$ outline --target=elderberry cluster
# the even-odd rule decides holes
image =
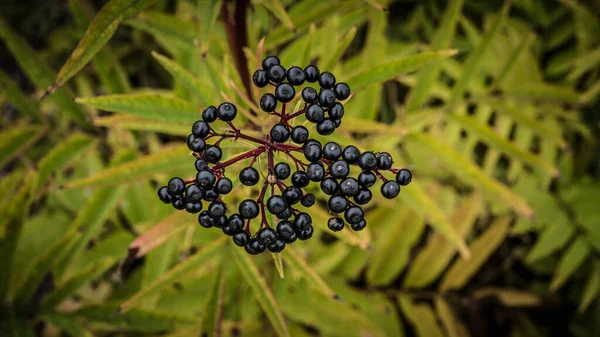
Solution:
[[[313,124],[319,135],[330,135],[341,125],[345,109],[341,102],[350,97],[350,86],[341,82],[337,83],[334,75],[329,72],[321,73],[314,64],[303,68],[293,66],[286,70],[275,55],[263,59],[262,68],[254,73],[253,82],[258,88],[273,87],[275,92],[262,95],[259,106],[263,111],[280,119],[262,139],[245,134],[232,124],[237,114],[236,106],[228,102],[206,108],[202,113],[202,119],[195,122],[186,143],[195,156],[196,177],[192,179],[172,178],[167,185],[159,188],[158,197],[165,203],[169,203],[176,209],[198,214],[198,222],[204,228],[217,227],[232,238],[234,243],[254,255],[268,250],[277,253],[296,240],[308,240],[313,234],[312,216],[297,207],[311,208],[316,202],[315,194],[306,191],[311,183],[319,183],[320,190],[327,196],[326,204],[332,215],[327,224],[331,231],[341,231],[347,222],[353,230],[358,231],[366,227],[363,208],[372,198],[371,188],[381,179],[380,193],[386,198],[393,199],[400,193],[400,187],[410,183],[412,176],[410,170],[392,168],[393,160],[388,152],[361,151],[352,144],[343,148],[335,142],[322,143],[310,137],[309,129],[300,124],[302,117]],[[237,207],[229,208],[222,198],[233,190],[232,180],[226,177],[226,170],[238,162],[249,161],[239,172],[238,181],[249,188],[260,183],[261,175],[256,168],[257,158],[267,156],[267,167],[261,187],[256,190],[257,197],[242,200]],[[227,138],[236,141],[240,138],[255,144],[254,148],[224,161],[220,143]],[[291,112],[286,110],[287,105],[296,99],[296,88],[306,83],[318,83],[319,91],[309,85],[300,90],[304,108]],[[230,126],[221,133],[214,130],[218,120]],[[268,223],[267,212],[279,220],[277,224]],[[259,230],[251,231],[251,221],[259,221]],[[275,159],[283,157],[292,163],[295,170],[285,161]],[[391,173],[396,176],[389,180],[383,173]],[[352,166],[357,172],[356,178],[350,175]],[[212,144],[207,143],[211,139],[216,139]]]

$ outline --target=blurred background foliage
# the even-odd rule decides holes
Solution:
[[[255,336],[600,336],[600,182],[600,152],[597,147],[600,80],[600,4],[596,1],[556,0],[471,1],[289,0],[217,1],[197,0],[27,1],[9,0],[0,2],[0,104],[2,115],[0,130],[0,330],[3,336]],[[391,152],[399,166],[410,167],[415,177],[396,203],[379,198],[367,213],[369,225],[364,232],[328,232],[325,209],[316,212],[315,237],[278,255],[248,256],[213,230],[199,229],[195,216],[174,212],[156,199],[156,185],[174,175],[187,176],[194,170],[184,139],[203,107],[228,100],[238,104],[243,119],[268,128],[274,121],[265,115],[253,115],[259,92],[246,86],[248,77],[266,54],[278,54],[285,66],[313,63],[351,84],[354,95],[347,104],[345,121],[334,141]],[[227,144],[227,156],[239,151],[244,144]],[[236,188],[232,199],[250,195],[249,189]],[[52,94],[40,101],[42,94],[54,83]]]

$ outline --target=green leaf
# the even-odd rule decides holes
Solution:
[[[488,296],[493,296],[499,299],[505,306],[510,307],[531,307],[536,306],[541,304],[540,298],[533,294],[527,291],[511,289],[507,288],[481,288],[476,291],[473,295],[474,298],[479,299],[484,298]]]
[[[189,124],[181,123],[166,123],[163,121],[159,121],[135,116],[122,114],[116,114],[109,116],[94,118],[94,125],[117,129],[154,132],[178,136],[187,136],[190,132],[189,128],[190,128]]]
[[[92,305],[80,309],[74,313],[75,316],[84,318],[89,321],[99,323],[104,323],[120,329],[147,332],[159,332],[187,326],[196,322],[195,318],[183,316],[162,312],[138,309],[134,309],[126,313],[117,313],[114,306],[110,305]]]
[[[201,20],[199,27],[200,29],[200,42],[201,46],[200,51],[201,55],[205,56],[208,52],[218,17],[221,11],[222,4],[222,0],[211,1],[207,1],[199,0],[197,3],[198,11],[200,16],[206,18],[210,18],[210,20]]]
[[[444,327],[448,337],[468,337],[462,334],[466,329],[459,319],[453,311],[449,304],[441,296],[436,296],[434,302],[436,310]]]
[[[400,194],[401,199],[423,217],[429,221],[425,221],[432,226],[437,231],[443,235],[455,245],[462,257],[469,259],[471,254],[463,238],[449,222],[446,216],[431,197],[424,191],[420,183],[413,181],[410,186],[410,188],[404,188]]]
[[[300,254],[297,250],[290,246],[288,246],[284,251],[285,261],[289,263],[295,271],[303,277],[308,283],[312,285],[314,289],[321,292],[328,297],[334,299],[338,299],[339,297],[317,273],[300,255]]]
[[[110,0],[98,13],[91,22],[86,32],[69,58],[61,69],[54,82],[53,86],[48,89],[48,92],[52,92],[58,87],[62,85],[83,68],[112,36],[116,31],[122,20],[128,16],[134,15],[141,10],[155,1],[141,0]]]
[[[40,316],[40,320],[46,321],[50,323],[54,326],[62,330],[72,337],[95,337],[91,332],[87,330],[76,321],[71,316],[54,313],[46,313]]]
[[[38,162],[38,188],[41,188],[47,181],[51,174],[68,164],[76,158],[91,145],[93,139],[83,134],[75,133],[68,137],[66,140],[55,146]]]
[[[281,254],[279,254],[271,253],[276,269],[281,280],[284,280],[285,278],[285,272],[282,259]]]
[[[482,170],[469,159],[458,153],[451,147],[444,143],[439,141],[428,135],[419,133],[415,133],[406,137],[406,141],[413,141],[417,143],[434,158],[440,161],[458,177],[465,183],[477,189],[482,189],[490,198],[499,199],[518,213],[527,218],[531,219],[533,215],[533,211],[530,207],[522,198],[507,187],[496,180],[487,176]]]
[[[411,298],[405,295],[400,295],[397,299],[400,307],[409,322],[414,328],[417,336],[422,337],[443,337],[444,335],[440,327],[437,322],[434,312],[428,304],[413,304]]]
[[[455,50],[439,50],[441,51],[425,52],[405,57],[401,57],[394,60],[388,61],[363,69],[349,77],[347,82],[351,89],[355,92],[368,86],[368,85],[392,79],[399,76],[417,69],[438,60],[455,55],[458,52]]]
[[[464,0],[453,0],[447,7],[438,29],[433,37],[430,48],[436,50],[448,48],[450,47],[455,34],[456,23],[461,12]],[[420,107],[430,95],[431,86],[435,83],[439,76],[440,71],[440,67],[438,63],[434,63],[419,72],[416,77],[416,83],[413,87],[407,99],[406,106],[407,111],[413,111]]]
[[[527,51],[535,37],[535,33],[529,33],[524,37],[519,45],[510,56],[502,68],[499,74],[496,78],[492,87],[493,88],[502,87],[503,82],[506,77],[514,67],[519,59],[523,53]]]
[[[295,33],[296,29],[285,8],[281,0],[254,0],[255,4],[258,4],[264,6],[268,10],[280,21],[291,31]]]
[[[158,121],[187,123],[191,124],[200,118],[199,110],[195,105],[191,103],[178,98],[155,94],[125,94],[123,95],[110,95],[87,98],[76,98],[76,103],[86,104],[102,110],[123,113]]]
[[[154,249],[160,246],[187,228],[185,220],[186,220],[185,213],[181,212],[174,212],[165,218],[138,237],[129,245],[128,250],[131,252],[135,252],[135,258],[140,258],[144,256]]]
[[[456,250],[455,246],[447,239],[440,234],[436,233],[428,240],[425,246],[419,253],[409,269],[404,282],[404,286],[410,288],[422,288],[428,285],[436,279],[444,270],[453,257]],[[464,198],[454,212],[450,221],[460,236],[465,237],[471,230],[477,217],[481,211],[481,195],[478,193],[473,193],[470,197]]]
[[[209,102],[208,97],[213,97],[214,93],[208,89],[207,85],[202,83],[199,79],[177,63],[158,53],[153,50],[152,55],[172,76],[186,86],[192,94],[197,96],[201,101],[202,104],[208,106]]]
[[[219,263],[216,271],[214,272],[215,276],[203,307],[203,313],[200,328],[200,334],[204,337],[213,337],[217,336],[217,328],[222,315],[225,287],[225,279],[223,276],[224,270],[221,262]]]
[[[232,247],[235,257],[234,259],[239,271],[248,285],[249,285],[256,299],[268,318],[278,336],[290,336],[284,318],[272,292],[268,287],[267,283],[260,273],[250,256],[238,247]]]
[[[28,148],[34,144],[47,130],[43,127],[31,125],[32,126],[28,126],[13,128],[0,132],[0,167],[1,167],[14,158],[25,151]]]
[[[523,86],[516,86],[506,87],[504,90],[507,95],[532,101],[540,100],[544,100],[552,102],[558,102],[577,103],[581,97],[572,87],[547,84],[523,84]]]
[[[511,157],[538,168],[553,177],[559,177],[559,171],[551,164],[540,157],[521,149],[509,141],[501,137],[489,127],[477,121],[472,117],[461,115],[451,114],[448,115],[449,119],[458,123],[470,133],[496,149],[499,151],[503,152]]]
[[[565,222],[556,220],[558,221],[548,224],[546,227],[541,233],[534,245],[526,257],[527,263],[531,264],[549,255],[563,247],[568,241],[570,239],[574,232],[573,226]]]
[[[590,274],[587,282],[585,286],[578,310],[581,313],[585,311],[588,307],[597,297],[600,293],[600,265],[596,262]]]
[[[573,274],[585,260],[588,256],[590,252],[589,246],[582,237],[574,241],[562,256],[554,273],[550,286],[550,291],[557,291]]]
[[[440,286],[440,290],[461,289],[479,269],[504,240],[508,232],[509,226],[512,218],[508,216],[503,216],[494,221],[487,230],[476,239],[470,245],[472,253],[472,259],[468,261],[461,258],[454,262],[452,266],[443,279]]]
[[[335,44],[335,49],[329,52],[326,59],[323,60],[322,64],[320,64],[321,69],[333,69],[336,63],[338,63],[340,59],[353,40],[356,34],[357,30],[357,26],[352,26],[346,34],[343,39]]]
[[[55,289],[43,300],[42,305],[44,311],[49,311],[70,296],[77,292],[77,290],[94,280],[103,273],[115,263],[116,259],[112,257],[107,257],[100,261],[91,265],[75,274],[75,275],[60,284],[56,285]]]
[[[20,112],[31,117],[37,121],[42,121],[43,119],[42,115],[36,106],[29,97],[27,97],[19,87],[4,71],[0,70],[0,89],[3,93],[4,98],[15,106]]]
[[[63,188],[72,188],[90,186],[117,185],[135,180],[144,179],[158,173],[164,173],[177,170],[190,163],[189,149],[181,143],[163,146],[160,151],[147,155],[117,166],[106,169],[94,175],[72,181],[63,186]]]
[[[207,245],[183,262],[163,274],[148,286],[142,289],[119,306],[119,312],[124,313],[132,309],[142,302],[145,298],[158,292],[188,274],[199,269],[207,269],[212,267],[211,263],[206,262],[223,247],[224,238],[213,241]]]

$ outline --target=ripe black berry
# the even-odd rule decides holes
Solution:
[[[311,238],[313,234],[314,230],[312,226],[308,226],[306,229],[300,230],[297,232],[298,239],[303,240],[307,240]]]
[[[295,225],[288,221],[282,221],[276,226],[276,230],[278,234],[278,235],[284,238],[287,238],[292,236],[295,235]]]
[[[201,159],[197,159],[195,162],[195,167],[197,171],[207,170],[208,168],[208,164],[205,160]]]
[[[286,73],[285,69],[280,65],[274,65],[267,70],[269,79],[275,83],[279,83],[283,81],[285,79]]]
[[[381,186],[381,193],[384,197],[388,199],[392,199],[396,197],[400,192],[400,187],[398,183],[395,181],[391,180],[386,182]]]
[[[167,188],[168,186],[168,191],[171,196],[175,196],[182,195],[185,189],[185,183],[181,178],[175,177],[169,181]]]
[[[334,195],[338,188],[338,184],[336,180],[331,178],[326,178],[321,181],[320,186],[320,187],[323,192],[324,193],[328,195]]]
[[[220,194],[227,194],[232,191],[233,186],[232,182],[229,178],[223,177],[218,180],[215,186],[215,191]]]
[[[192,133],[195,137],[202,138],[206,137],[210,131],[210,129],[208,123],[202,120],[199,120],[194,123],[192,127]]]
[[[281,123],[278,123],[273,126],[270,131],[270,136],[272,140],[279,143],[283,143],[287,141],[288,140],[290,136],[290,132],[289,128],[285,125]]]
[[[344,220],[338,217],[333,217],[328,220],[328,228],[333,231],[335,232],[340,231],[344,228]]]
[[[393,160],[390,154],[386,152],[381,152],[377,157],[377,167],[382,170],[387,170],[391,168],[393,163]]]
[[[202,171],[199,171],[196,176],[196,181],[199,186],[204,189],[207,190],[211,188],[215,182],[216,179],[214,174],[210,171],[206,170]]]
[[[354,196],[358,194],[360,189],[358,182],[355,178],[351,177],[345,179],[340,183],[339,188],[342,193],[346,196]]]
[[[330,173],[332,177],[337,179],[344,178],[349,175],[350,169],[348,163],[342,160],[337,160],[330,165],[329,170]]]
[[[374,185],[376,181],[377,178],[376,178],[375,174],[369,171],[364,171],[359,174],[358,179],[359,184],[364,187],[370,187]]]
[[[212,163],[216,163],[221,160],[222,156],[222,152],[219,146],[210,145],[204,149],[203,153],[203,157],[207,162]]]
[[[185,203],[185,210],[189,213],[194,214],[199,212],[202,208],[202,207],[201,203],[198,203],[189,202]]]
[[[214,226],[215,222],[216,221],[212,218],[210,216],[208,212],[209,211],[203,211],[199,214],[198,219],[198,221],[201,226],[205,228],[209,228]]]
[[[239,206],[238,209],[240,215],[245,219],[253,219],[257,217],[259,213],[259,209],[258,205],[255,200],[249,199],[245,199],[247,200],[242,201]]]
[[[343,117],[344,113],[344,109],[343,105],[337,102],[333,105],[333,106],[329,108],[329,117],[335,120],[339,120]]]
[[[277,101],[274,95],[270,93],[266,93],[261,97],[260,102],[260,107],[263,111],[268,112],[273,112],[275,109],[277,105]]]
[[[366,226],[366,220],[364,219],[362,220],[356,224],[351,224],[351,228],[355,231],[359,231],[363,230]]]
[[[357,163],[360,156],[360,150],[356,147],[352,145],[348,145],[350,146],[345,147],[342,154],[342,158],[349,164],[353,164]]]
[[[318,100],[320,105],[324,107],[332,107],[335,103],[336,97],[333,91],[329,89],[324,89],[319,93]]]
[[[372,194],[370,190],[367,188],[363,188],[359,190],[358,194],[354,196],[354,202],[359,205],[363,205],[368,203],[372,198]]]
[[[250,235],[246,232],[244,230],[233,235],[232,239],[234,243],[238,246],[243,247],[247,245],[250,240]]]
[[[209,190],[205,190],[203,200],[210,202],[214,201],[214,200],[218,199],[219,195],[219,194],[212,189],[207,189]]]
[[[303,196],[302,191],[300,188],[293,186],[288,186],[282,193],[282,195],[285,199],[288,205],[292,205],[298,203],[302,197]]]
[[[376,168],[377,166],[377,159],[373,152],[368,151],[370,152],[365,152],[361,154],[358,160],[358,163],[360,167],[364,170],[371,170]]]
[[[316,66],[312,65],[308,65],[304,70],[306,74],[306,81],[312,83],[316,82],[319,78],[320,71],[319,70]]]
[[[399,185],[404,186],[408,185],[411,182],[412,178],[412,174],[410,170],[406,169],[401,169],[396,175],[396,180]]]
[[[331,160],[336,160],[340,158],[342,153],[342,149],[341,148],[337,143],[333,142],[327,142],[323,148],[323,155],[326,159]]]
[[[334,86],[334,91],[337,99],[339,100],[343,100],[347,99],[350,95],[351,91],[349,86],[345,83],[342,82],[338,83]]]
[[[309,104],[310,104],[314,103],[317,99],[318,93],[317,95],[317,91],[314,88],[310,87],[305,87],[302,91],[302,97],[305,102]]]
[[[286,207],[286,209],[282,212],[278,214],[276,214],[276,217],[281,220],[286,220],[290,218],[293,214],[293,212],[291,208],[290,207]]]
[[[320,162],[315,162],[317,163],[310,163],[308,167],[306,172],[309,180],[315,182],[321,181],[324,178],[325,174],[325,170],[323,166]]]
[[[244,219],[241,215],[236,213],[229,217],[228,222],[228,226],[231,231],[236,232],[242,231],[242,230],[244,226]]]
[[[306,172],[302,171],[297,171],[292,174],[291,182],[292,181],[293,186],[295,186],[301,188],[305,187],[309,184],[309,180],[307,175]]]
[[[267,71],[262,69],[258,69],[260,70],[255,71],[253,75],[253,82],[257,87],[262,88],[268,85],[269,81]]]
[[[203,191],[201,189],[198,185],[194,184],[189,184],[186,188],[185,194],[188,201],[193,202],[191,203],[196,203],[201,201],[204,195]]]
[[[301,68],[296,66],[293,66],[288,69],[287,74],[287,78],[290,83],[295,86],[298,86],[303,84],[306,78],[306,76],[305,72]]]
[[[304,195],[301,200],[301,203],[303,206],[308,208],[313,206],[315,203],[315,195],[311,193],[308,193]]]
[[[282,196],[276,195],[272,195],[267,201],[267,208],[271,214],[279,214],[286,210],[287,206],[287,204],[285,200]]]
[[[340,213],[344,211],[347,207],[348,205],[348,201],[345,197],[335,195],[337,196],[332,196],[328,201],[328,207],[332,212],[336,213]]]
[[[253,186],[257,184],[259,180],[260,177],[258,171],[252,167],[247,167],[243,169],[242,169],[239,174],[239,179],[242,184],[248,186]]]
[[[324,72],[319,75],[318,80],[318,81],[320,85],[323,89],[331,89],[335,85],[335,81],[336,81],[335,77],[332,73],[328,72]]]
[[[266,246],[256,238],[251,238],[248,243],[245,247],[246,252],[252,255],[256,255],[262,253],[266,248]]]
[[[237,111],[236,107],[232,103],[226,102],[225,102],[220,105],[219,106],[217,110],[217,116],[223,121],[231,121],[236,118]]]
[[[309,132],[307,128],[301,125],[294,127],[291,132],[291,138],[293,142],[297,144],[301,144],[305,142],[308,138],[309,134]]]
[[[273,253],[277,253],[281,252],[285,248],[285,244],[286,244],[284,239],[277,237],[276,240],[267,245],[267,249],[271,252]]]
[[[218,201],[213,201],[209,206],[208,211],[210,216],[214,218],[218,218],[224,215],[225,215],[226,209],[225,205],[222,202]]]
[[[168,204],[172,202],[173,201],[169,191],[167,187],[166,186],[162,186],[164,187],[159,188],[158,193],[159,198],[163,203]]]
[[[316,123],[320,122],[324,119],[325,113],[323,109],[320,105],[316,104],[311,104],[313,105],[308,106],[307,111],[306,109],[305,115],[307,119],[308,120],[314,123]]]
[[[217,111],[216,107],[212,106],[210,106],[208,107],[202,111],[202,118],[205,122],[210,123],[214,122],[217,118]]]
[[[282,83],[277,85],[275,93],[275,96],[277,100],[283,103],[286,103],[292,100],[295,96],[295,90],[293,86],[288,83]]]
[[[335,131],[336,127],[334,122],[330,119],[325,119],[318,123],[316,128],[318,133],[322,135],[329,135],[333,133]]]
[[[196,137],[192,134],[190,134],[187,139],[186,143],[189,149],[194,152],[199,153],[203,151],[205,149],[206,145],[205,141],[201,138]]]
[[[316,162],[320,160],[322,153],[322,149],[320,145],[316,143],[308,143],[303,146],[304,150],[304,155],[307,160],[311,162]]]
[[[186,209],[185,208],[185,204],[183,200],[181,199],[175,199],[172,203],[172,205],[175,209],[180,210]]]
[[[271,66],[278,65],[280,64],[280,61],[278,57],[276,56],[267,56],[262,62],[262,67],[264,70],[268,70]]]
[[[291,170],[290,166],[286,163],[282,162],[278,163],[274,166],[274,174],[276,178],[280,180],[284,180],[288,178],[291,174]]]
[[[345,211],[344,216],[345,220],[350,224],[357,224],[364,219],[364,213],[361,207],[355,206],[351,206]]]
[[[262,243],[266,245],[267,245],[276,240],[277,236],[277,234],[275,230],[271,228],[263,228],[256,233],[256,238]]]

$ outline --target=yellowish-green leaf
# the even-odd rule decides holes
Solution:
[[[213,94],[206,84],[204,84],[197,78],[187,70],[177,63],[166,57],[154,51],[153,50],[152,55],[172,76],[186,86],[192,94],[197,96],[201,100],[201,104],[208,105],[208,98],[213,96]]]
[[[526,261],[531,264],[538,260],[543,258],[562,248],[568,241],[574,233],[574,228],[564,220],[559,220],[551,223],[546,226],[538,238],[533,247],[526,257]]]
[[[77,322],[72,316],[54,313],[45,313],[40,316],[40,320],[46,321],[50,323],[54,326],[64,331],[68,335],[74,337],[94,337],[94,335]]]
[[[178,136],[187,136],[190,132],[190,128],[189,124],[181,123],[174,123],[154,120],[136,116],[121,114],[116,114],[109,116],[94,118],[94,125],[111,128],[161,133]]]
[[[563,255],[560,260],[557,267],[554,272],[553,278],[550,284],[550,290],[555,291],[559,289],[573,274],[585,260],[588,256],[590,252],[590,248],[587,242],[583,238],[579,238],[573,242]]]
[[[266,281],[260,273],[257,267],[250,256],[238,247],[232,247],[234,254],[234,260],[245,281],[250,287],[257,301],[267,316],[277,335],[281,337],[285,336],[289,336],[289,334],[285,320],[277,302]]]
[[[0,168],[9,161],[25,151],[25,150],[31,146],[46,132],[45,128],[38,126],[31,125],[27,126],[7,129],[0,133]]]
[[[319,66],[323,69],[332,69],[336,63],[337,63],[348,47],[353,40],[356,34],[357,28],[356,26],[352,26],[341,41],[336,44],[334,50],[330,50],[328,56]]]
[[[416,133],[407,136],[407,140],[416,142],[434,158],[444,163],[446,167],[450,170],[465,183],[475,188],[485,191],[488,197],[501,200],[518,213],[527,218],[532,218],[533,212],[530,206],[517,194],[512,191],[507,187],[496,180],[488,176],[476,165],[469,159],[460,154],[446,144],[435,139],[428,135],[420,133]]]
[[[596,262],[590,274],[585,286],[578,310],[580,312],[584,312],[593,301],[597,298],[600,293],[600,265]]]
[[[471,243],[472,258],[469,262],[461,258],[454,262],[452,266],[443,279],[440,286],[440,290],[458,289],[462,288],[479,269],[504,240],[507,234],[511,220],[511,216],[503,216],[494,221],[487,230]]]
[[[209,48],[217,20],[218,17],[221,12],[222,0],[210,1],[206,1],[200,0],[196,3],[199,11],[199,16],[205,18],[210,18],[210,20],[201,20],[200,27],[200,36],[201,50],[200,48],[201,55],[205,56],[207,53]]]
[[[189,155],[189,151],[185,145],[178,143],[177,144],[164,146],[161,151],[150,154],[131,161],[124,164],[109,168],[94,175],[72,181],[63,186],[65,188],[71,188],[89,186],[116,185],[134,180],[144,179],[158,173],[165,173],[179,169],[183,166],[190,163],[191,158]]]
[[[449,48],[454,37],[456,24],[462,9],[464,0],[453,0],[447,7],[439,27],[434,36],[431,43],[431,48],[435,50]],[[406,107],[407,111],[411,111],[415,110],[422,105],[431,94],[430,91],[431,87],[436,81],[439,76],[440,70],[439,64],[436,62],[427,67],[419,72],[416,77],[416,84],[412,89],[406,103]]]
[[[135,253],[134,258],[140,258],[144,256],[154,249],[160,246],[181,232],[186,229],[186,220],[185,213],[179,212],[175,212],[168,216],[150,229],[139,236],[129,245],[128,250]]]
[[[360,90],[371,84],[377,83],[389,80],[420,68],[433,62],[456,54],[457,50],[441,50],[439,51],[425,52],[388,61],[363,69],[348,78],[347,83],[354,92]]]
[[[322,292],[324,294],[328,297],[337,300],[338,296],[306,261],[302,258],[297,250],[290,246],[287,246],[283,253],[285,256],[285,261],[289,263],[295,271],[299,274],[318,291]]]
[[[277,254],[271,253],[276,269],[281,280],[284,280],[285,276],[284,267],[282,258],[281,254]]]
[[[295,33],[296,29],[283,4],[280,0],[255,0],[255,3],[264,6],[268,10],[281,22],[291,31]]]
[[[218,265],[217,269],[214,273],[215,276],[212,284],[204,303],[202,318],[200,325],[200,336],[205,337],[214,337],[218,336],[217,331],[219,321],[218,321],[222,314],[225,288],[225,279],[223,276],[224,270],[221,261]]]
[[[476,291],[473,295],[475,298],[480,299],[489,296],[493,296],[497,298],[507,307],[531,307],[539,305],[541,302],[540,298],[533,294],[527,291],[511,289],[507,288],[483,288]]]
[[[412,299],[408,296],[404,295],[400,295],[397,299],[400,307],[402,311],[405,315],[409,322],[415,329],[417,336],[422,337],[443,337],[444,335],[438,323],[432,308],[427,304],[418,304],[412,303]]]
[[[521,149],[514,144],[498,135],[489,127],[475,120],[474,118],[463,115],[450,114],[449,116],[450,120],[457,122],[470,133],[496,149],[507,154],[511,157],[538,168],[553,177],[557,177],[559,173],[558,169],[542,158],[531,153]]]
[[[13,104],[20,112],[33,118],[38,121],[42,121],[42,116],[40,112],[36,106],[29,97],[27,97],[19,87],[4,71],[0,70],[0,89],[3,93],[4,98]]]
[[[150,5],[154,1],[142,0],[111,0],[106,4],[94,18],[90,24],[86,32],[71,55],[58,74],[54,85],[47,91],[52,92],[58,87],[62,85],[83,68],[112,36],[117,29],[120,23],[127,15],[131,16],[142,10],[146,6]]]
[[[66,140],[55,146],[38,162],[38,188],[41,188],[47,181],[51,174],[68,164],[72,161],[92,144],[92,139],[86,135],[75,133],[68,137]]]
[[[543,100],[553,102],[560,102],[575,103],[579,101],[580,95],[571,87],[547,84],[525,84],[521,86],[508,87],[504,89],[507,95],[534,101],[539,100]]]
[[[221,238],[210,243],[202,248],[197,252],[186,260],[163,274],[148,286],[142,289],[119,306],[119,312],[124,313],[136,307],[147,297],[153,295],[192,272],[201,269],[207,271],[215,265],[212,263],[208,263],[211,257],[221,250],[225,241],[225,238]]]
[[[445,328],[448,337],[469,337],[462,334],[466,329],[460,320],[456,315],[450,306],[443,298],[444,297],[437,296],[434,301],[435,307],[438,314],[441,322]]]
[[[413,181],[409,188],[404,188],[400,194],[402,200],[424,218],[428,220],[427,222],[437,231],[443,235],[455,245],[462,257],[468,260],[471,254],[462,237],[448,220],[446,216],[431,197],[425,192],[420,183]]]
[[[409,269],[404,282],[405,287],[414,288],[421,288],[426,286],[435,280],[443,271],[451,260],[456,250],[455,246],[441,234],[436,234],[430,238],[425,247],[419,253]],[[481,195],[478,193],[474,193],[469,197],[463,199],[450,220],[453,226],[461,237],[465,237],[470,232],[477,217],[481,210]]]
[[[126,94],[122,95],[111,95],[86,98],[77,98],[75,102],[92,106],[99,109],[108,111],[128,114],[159,121],[187,123],[191,125],[194,122],[200,117],[198,108],[193,104],[178,98],[155,94]]]
[[[499,74],[496,78],[492,88],[502,87],[503,82],[506,77],[514,67],[521,56],[525,52],[526,52],[531,43],[534,39],[535,35],[533,33],[529,33],[524,37],[519,45],[513,52],[507,60],[501,70]]]
[[[78,310],[73,315],[80,317],[92,322],[108,324],[116,328],[124,330],[129,330],[147,332],[158,332],[170,330],[196,323],[196,318],[187,316],[176,315],[166,312],[162,312],[138,309],[134,309],[126,313],[119,313],[115,311],[115,306],[111,305],[91,305]]]

